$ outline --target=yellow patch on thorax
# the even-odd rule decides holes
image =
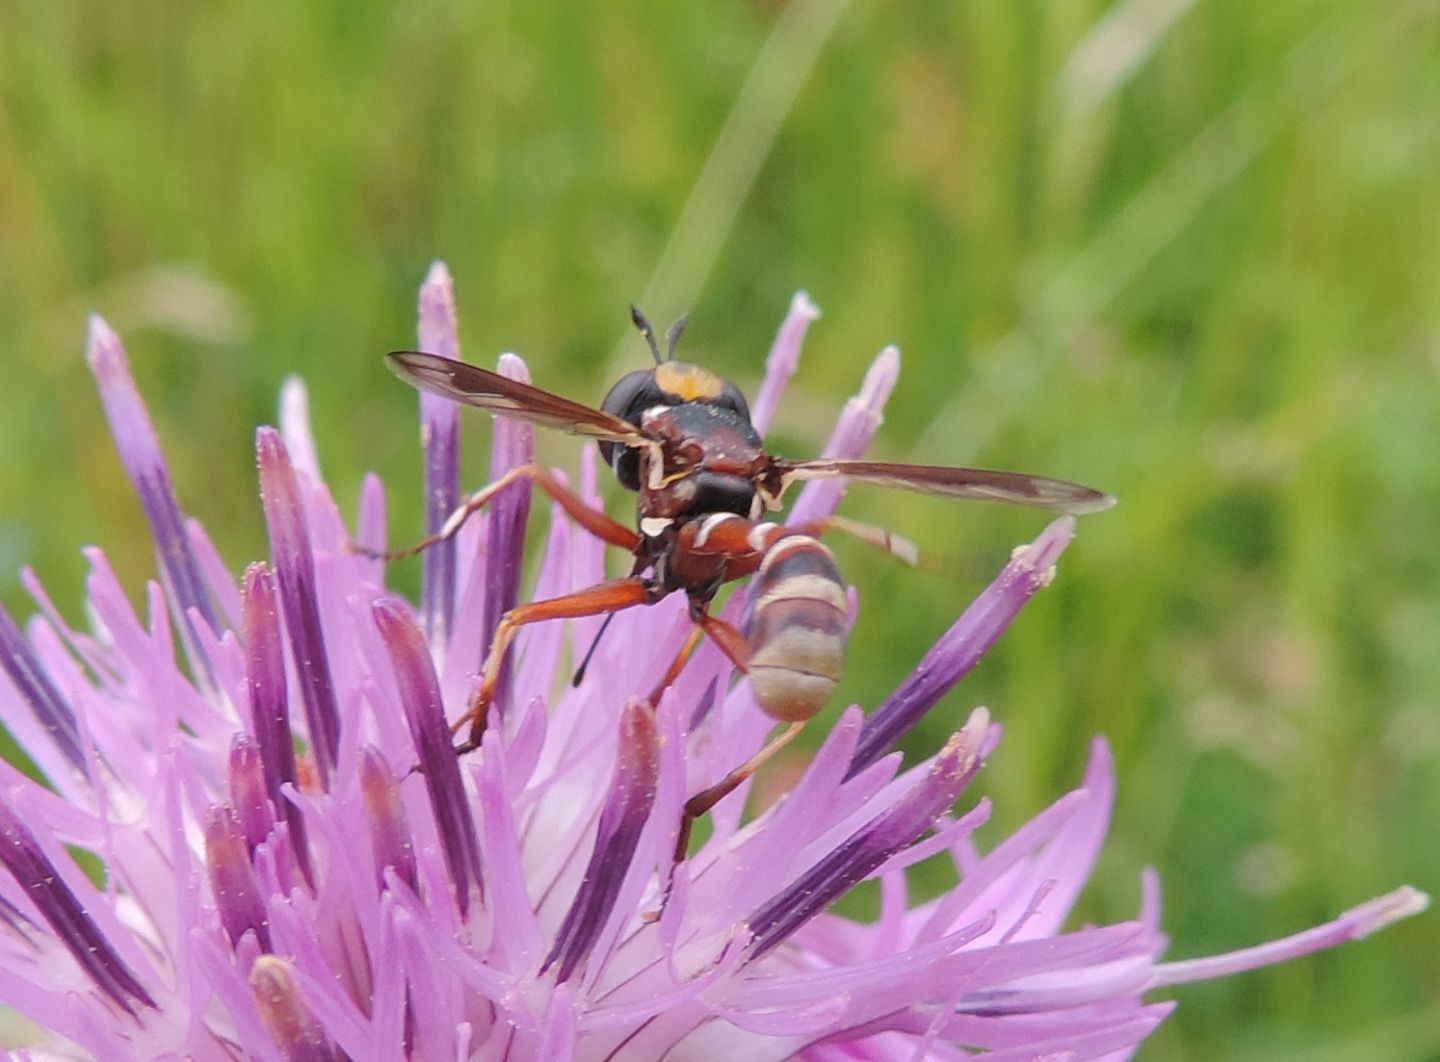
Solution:
[[[723,381],[718,375],[699,365],[668,360],[655,368],[655,380],[662,390],[685,401],[718,398],[723,392]]]

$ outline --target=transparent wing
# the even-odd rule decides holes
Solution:
[[[389,355],[391,369],[403,379],[419,389],[500,415],[515,418],[589,438],[639,446],[646,439],[637,427],[618,417],[470,364],[423,352],[397,351]]]
[[[841,477],[884,486],[941,496],[1011,503],[1076,514],[1101,511],[1113,506],[1116,500],[1111,495],[1075,483],[1022,473],[944,466],[928,466],[894,463],[822,459],[794,462],[776,458],[773,464],[786,484],[802,480]]]

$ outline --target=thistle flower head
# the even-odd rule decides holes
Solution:
[[[1153,876],[1137,919],[1113,926],[1066,927],[1104,837],[1116,780],[1105,744],[1095,742],[1082,784],[1000,843],[978,844],[989,804],[965,800],[965,788],[996,747],[1000,728],[976,709],[927,760],[905,768],[892,745],[961,679],[1052,574],[1075,526],[1064,517],[1019,551],[880,707],[844,711],[789,794],[747,820],[744,786],[715,807],[708,839],[677,866],[673,856],[685,801],[755,753],[772,727],[722,653],[703,647],[655,706],[645,699],[689,632],[682,601],[620,613],[579,686],[564,683],[601,620],[529,625],[519,633],[500,711],[476,753],[457,759],[451,741],[499,618],[519,600],[529,489],[518,483],[425,559],[418,607],[384,589],[385,565],[347,547],[383,545],[386,507],[378,480],[364,482],[355,529],[347,529],[320,476],[299,383],[286,384],[280,429],[261,428],[255,441],[270,554],[236,581],[197,522],[185,518],[117,337],[97,318],[89,355],[122,460],[155,534],[159,575],[136,612],[99,549],[89,551],[88,631],[71,627],[28,572],[24,578],[41,611],[24,630],[0,610],[0,712],[47,780],[43,785],[0,762],[0,1002],[35,1022],[52,1057],[331,1059],[951,1058],[976,1049],[995,1059],[1123,1057],[1174,1005],[1146,1000],[1155,988],[1274,962],[1364,934],[1423,907],[1424,896],[1404,888],[1310,932],[1234,955],[1166,964]],[[603,579],[602,546],[553,507],[530,598],[552,598]],[[425,520],[435,532],[459,499],[456,409],[421,397]],[[898,353],[883,351],[826,452],[852,457],[865,447],[898,369]],[[816,309],[799,295],[779,333],[753,414],[765,429]],[[438,265],[421,291],[420,345],[450,357],[458,350],[449,276]],[[910,902],[905,870],[925,859],[949,860],[959,883],[935,900]],[[532,458],[529,428],[497,421],[491,458],[495,476]],[[834,914],[831,903],[865,880],[880,881],[881,916],[869,924]],[[791,510],[804,521],[833,512],[839,488],[814,483]],[[578,491],[598,507],[593,454],[585,453]],[[499,371],[524,380],[524,363],[506,354]],[[73,858],[89,852],[103,869],[92,879]]]

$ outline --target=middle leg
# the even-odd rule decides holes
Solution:
[[[494,697],[503,661],[519,628],[531,623],[612,613],[640,605],[653,604],[665,595],[649,580],[636,575],[610,581],[564,596],[520,605],[507,612],[497,625],[482,674],[482,680],[464,715],[451,728],[456,731],[469,722],[470,732],[467,740],[456,750],[459,755],[478,748],[485,728],[488,709]]]

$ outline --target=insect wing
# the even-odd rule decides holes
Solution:
[[[775,459],[775,466],[786,484],[799,480],[842,477],[869,483],[940,496],[1003,502],[1077,514],[1107,510],[1116,502],[1111,495],[1071,482],[1022,473],[944,466],[928,466],[894,463],[822,459],[800,462],[791,462]]]
[[[631,445],[640,445],[646,438],[634,425],[618,417],[470,364],[427,353],[397,350],[389,355],[391,368],[403,379],[422,390],[499,415],[520,419],[585,437]]]

